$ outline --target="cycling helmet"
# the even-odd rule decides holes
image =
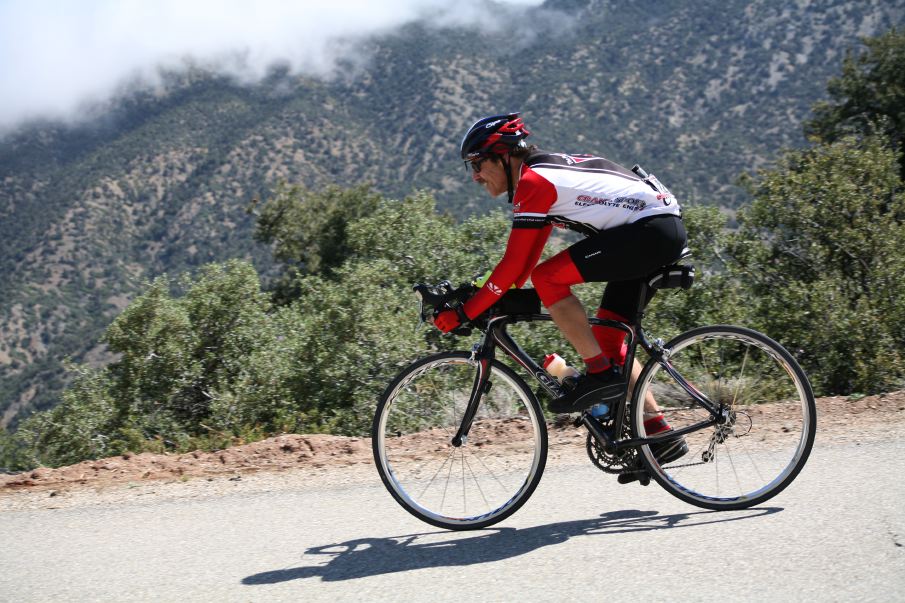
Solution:
[[[468,161],[485,154],[504,154],[515,148],[527,146],[522,140],[530,135],[518,113],[517,112],[482,118],[469,128],[462,141],[460,148],[461,159]]]

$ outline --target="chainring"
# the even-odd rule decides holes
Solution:
[[[637,465],[637,448],[626,448],[614,453],[607,452],[604,448],[589,432],[586,441],[586,450],[590,459],[595,466],[606,473],[619,474],[635,469]],[[627,420],[623,420],[620,439],[629,438],[630,434]],[[612,421],[608,421],[602,424],[605,430],[612,429]]]

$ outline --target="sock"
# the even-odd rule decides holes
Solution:
[[[662,414],[658,414],[657,416],[645,420],[644,425],[645,431],[648,436],[659,434],[670,429],[668,422]]]
[[[612,359],[613,363],[621,366],[624,365],[627,352],[627,345],[625,342],[626,335],[624,331],[608,327],[596,326],[592,326],[592,331],[604,355],[608,358]],[[597,318],[627,322],[626,318],[609,310],[603,308],[599,308],[596,314]]]
[[[594,374],[603,372],[611,367],[611,363],[609,359],[605,354],[602,353],[591,358],[587,358],[583,359],[586,366],[586,372],[589,374]]]

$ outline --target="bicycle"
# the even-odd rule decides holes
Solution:
[[[641,324],[644,308],[657,290],[692,286],[694,266],[673,263],[648,276],[639,296],[639,314],[633,324],[589,317],[589,323],[622,329],[629,341],[625,367],[631,367],[639,345],[649,356],[631,393],[627,386],[607,420],[597,420],[589,408],[574,419],[574,426],[587,428],[586,450],[593,463],[605,472],[619,475],[621,483],[636,480],[646,486],[652,477],[662,488],[689,504],[713,510],[739,510],[763,503],[783,491],[801,471],[813,446],[816,427],[816,407],[808,379],[792,355],[773,339],[748,328],[724,325],[698,327],[667,341],[648,339]],[[528,355],[506,330],[510,324],[553,320],[542,312],[533,289],[511,290],[484,316],[471,323],[484,335],[471,351],[442,352],[415,361],[400,372],[380,397],[372,426],[373,455],[383,483],[401,507],[428,524],[451,530],[480,529],[508,518],[529,499],[542,477],[547,457],[547,423],[536,395],[520,375],[494,356],[499,348],[539,382],[541,390],[555,398],[564,387]],[[413,286],[421,301],[421,319],[469,296],[474,288],[443,282],[436,286],[421,284]],[[664,434],[648,436],[644,427],[644,400],[651,394],[674,429]],[[651,448],[684,438],[689,451],[678,458],[658,460]]]

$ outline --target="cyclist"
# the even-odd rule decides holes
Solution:
[[[596,317],[631,323],[636,317],[642,277],[678,259],[687,242],[678,201],[659,183],[649,183],[622,166],[601,157],[544,152],[524,141],[530,134],[518,112],[484,117],[469,128],[461,143],[460,156],[472,169],[472,178],[494,197],[506,192],[513,207],[513,223],[504,255],[484,284],[467,302],[437,315],[434,325],[446,333],[487,311],[513,284],[521,288],[529,277],[556,325],[582,358],[586,367],[571,389],[548,404],[551,411],[559,413],[575,412],[620,396],[626,386],[624,362],[627,352],[623,330],[589,325],[583,304],[571,293],[570,286],[586,282],[607,282]],[[585,235],[584,239],[542,263],[537,263],[553,227],[565,227]],[[647,435],[667,432],[670,428],[651,395],[645,402]],[[684,454],[685,442],[680,439],[653,450],[658,457]],[[631,368],[631,385],[641,372],[637,360]]]

